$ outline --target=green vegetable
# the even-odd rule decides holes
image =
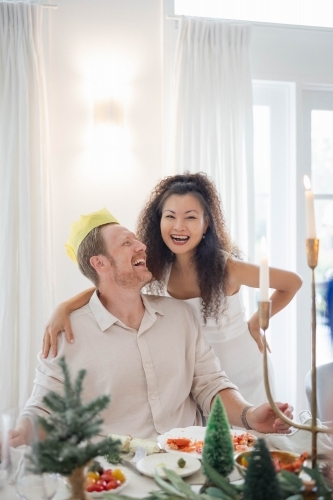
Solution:
[[[180,458],[177,462],[177,463],[179,467],[180,468],[184,468],[186,464],[186,461],[182,458]]]
[[[97,473],[102,474],[104,471],[103,467],[101,465],[98,461],[94,460],[93,463],[89,469],[89,471],[95,472],[99,472]]]

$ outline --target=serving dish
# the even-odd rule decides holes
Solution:
[[[166,478],[163,468],[171,470],[177,473],[181,477],[185,477],[190,475],[198,471],[201,467],[201,463],[198,459],[194,457],[189,455],[185,457],[185,465],[183,468],[179,467],[178,462],[180,457],[178,455],[170,453],[171,454],[156,454],[147,456],[141,459],[137,463],[137,468],[141,473],[146,475],[152,478],[156,473],[163,478]]]
[[[202,446],[205,437],[206,427],[196,426],[192,426],[184,428],[175,428],[157,437],[158,442],[162,448],[169,453],[175,453],[178,455],[192,456],[201,459],[202,457]],[[230,431],[234,444],[235,453],[252,449],[257,439],[256,437],[242,430],[235,430],[231,429]],[[180,438],[185,438],[189,439],[196,449],[191,451],[184,451],[180,449],[175,449],[168,441]],[[240,448],[236,449],[236,442],[240,436],[246,436],[244,435],[251,436],[251,446]],[[198,442],[199,446],[195,446]]]
[[[306,453],[302,454],[302,455],[288,451],[278,450],[271,450],[270,452],[276,471],[279,472],[282,470],[286,470],[293,473],[298,474],[300,473],[302,466],[305,462],[307,457]],[[239,453],[235,456],[235,462],[236,466],[241,473],[246,472],[248,465],[251,451],[247,451]]]

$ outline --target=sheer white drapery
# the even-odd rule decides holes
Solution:
[[[252,87],[248,51],[251,27],[223,23],[192,18],[182,18],[178,37],[175,60],[174,138],[174,164],[177,173],[204,171],[214,181],[219,191],[231,236],[247,257],[253,259],[254,225],[253,152],[253,132]]]
[[[0,390],[1,398],[0,407],[21,406],[29,396],[36,363],[36,355],[40,347],[45,318],[52,304],[51,253],[50,201],[47,156],[47,115],[42,46],[42,7],[23,3],[10,3],[0,2],[0,249]]]

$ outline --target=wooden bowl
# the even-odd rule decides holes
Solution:
[[[287,470],[290,468],[284,469],[284,466],[288,466],[294,462],[302,456],[300,454],[287,451],[270,451],[271,456],[273,461],[277,463],[278,466],[279,462],[281,465],[281,470],[277,470],[277,466],[276,467],[277,473],[283,470]],[[251,454],[251,451],[247,451],[239,453],[235,457],[235,464],[238,469],[242,475],[246,472],[248,465],[249,458]],[[298,475],[301,472],[302,462],[296,469],[291,471]]]

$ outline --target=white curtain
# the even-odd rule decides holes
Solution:
[[[254,198],[253,175],[253,133],[252,88],[248,51],[250,38],[250,27],[192,18],[183,18],[180,25],[175,58],[174,139],[174,163],[177,174],[187,170],[194,172],[205,171],[215,183],[219,191],[231,236],[247,258],[253,259],[254,247]]]
[[[51,247],[50,204],[47,156],[47,112],[42,47],[42,7],[23,3],[12,3],[0,2],[0,277],[0,409],[23,405],[30,394],[36,361],[36,354],[40,349],[44,323],[53,302],[50,251]]]

